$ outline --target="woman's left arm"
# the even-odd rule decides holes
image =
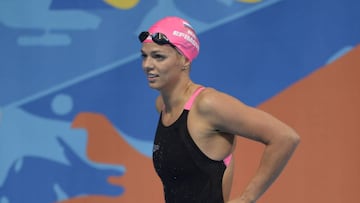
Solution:
[[[203,104],[205,109],[209,109],[207,112],[210,124],[220,131],[236,135],[240,135],[246,138],[260,142],[264,144],[265,148],[257,171],[246,187],[241,196],[229,202],[230,203],[254,203],[263,194],[279,175],[292,155],[299,143],[300,139],[296,132],[292,128],[273,116],[263,111],[246,105],[235,98],[223,93],[215,91],[210,91]]]

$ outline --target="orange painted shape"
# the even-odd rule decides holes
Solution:
[[[131,146],[115,129],[110,121],[104,115],[93,113],[81,113],[74,119],[72,128],[83,128],[87,130],[88,134],[87,152],[89,159],[95,162],[107,164],[113,164],[122,165],[127,169],[122,177],[109,177],[109,184],[119,185],[124,187],[125,191],[121,196],[117,197],[95,196],[97,195],[85,196],[64,201],[61,203],[118,203],[141,202],[164,202],[163,198],[161,182],[155,172],[151,158],[148,157],[142,154]]]
[[[360,46],[358,46],[344,56],[330,64],[323,67],[263,104],[259,107],[281,119],[296,129],[302,140],[293,158],[281,176],[258,203],[277,203],[281,202],[300,203],[320,203],[359,202],[358,191],[360,187],[360,100]],[[236,161],[237,165],[232,196],[240,194],[239,188],[243,188],[245,184],[243,176],[249,177],[257,166],[254,160],[260,157],[263,148],[253,143],[242,143],[238,144]]]

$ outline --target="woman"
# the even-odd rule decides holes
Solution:
[[[240,203],[253,203],[260,197],[278,176],[288,161],[299,142],[299,137],[293,129],[272,116],[264,112],[246,105],[237,99],[220,91],[194,83],[190,77],[191,62],[199,54],[199,42],[195,32],[186,20],[176,17],[166,17],[157,22],[147,31],[140,33],[139,39],[142,44],[142,65],[150,87],[159,91],[159,95],[156,101],[156,107],[160,114],[158,126],[154,142],[153,155],[153,162],[156,170],[164,185],[165,202],[170,203],[178,202],[183,203],[219,203],[223,202]],[[235,146],[236,136],[242,136],[265,144],[265,149],[257,172],[240,196],[229,202],[233,168],[231,156]]]

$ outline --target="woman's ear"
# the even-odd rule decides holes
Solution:
[[[184,56],[183,55],[182,60],[183,70],[189,69],[191,64],[191,61]]]

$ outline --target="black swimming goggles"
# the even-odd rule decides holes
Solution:
[[[144,31],[140,33],[138,37],[141,43],[145,41],[149,36],[152,38],[152,41],[159,45],[163,45],[168,44],[175,48],[175,45],[172,44],[168,38],[167,38],[165,34],[159,32],[152,34],[146,31]]]

